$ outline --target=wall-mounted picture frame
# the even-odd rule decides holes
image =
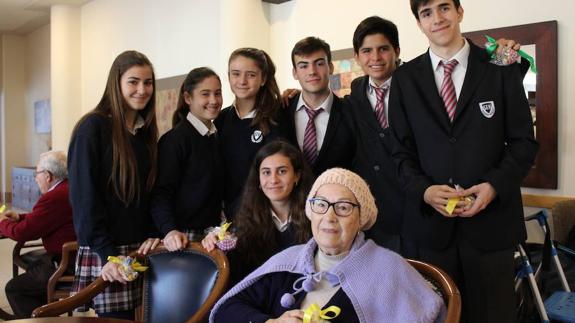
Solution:
[[[534,165],[523,182],[522,186],[526,187],[550,189],[557,189],[558,179],[558,153],[557,146],[558,98],[557,37],[557,21],[549,21],[536,23],[475,31],[462,34],[479,46],[484,46],[486,34],[496,39],[503,38],[512,39],[523,45],[534,45],[537,70],[536,78],[535,91],[527,91],[528,100],[532,109],[532,113],[536,122],[536,139],[540,145]]]

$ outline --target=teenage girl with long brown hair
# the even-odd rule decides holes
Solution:
[[[275,254],[290,246],[307,242],[311,236],[309,221],[305,215],[305,205],[306,197],[312,181],[312,175],[299,150],[287,142],[278,140],[267,144],[258,151],[251,166],[239,208],[233,223],[238,239],[235,249],[228,253],[231,272],[231,286],[236,283]],[[212,250],[215,246],[216,238],[215,234],[211,233],[201,242],[207,250]]]
[[[124,256],[136,250],[154,232],[152,220],[149,214],[149,198],[156,176],[156,149],[158,133],[155,115],[155,79],[152,65],[146,56],[136,51],[127,51],[120,54],[112,64],[104,93],[96,108],[81,118],[74,128],[68,154],[68,162],[70,195],[75,229],[80,247],[78,253],[73,291],[79,291],[101,275],[104,280],[114,282],[102,293],[95,297],[90,305],[99,316],[133,318],[133,310],[140,304],[141,286],[138,281],[128,282],[122,277],[117,264],[108,261],[108,256]]]

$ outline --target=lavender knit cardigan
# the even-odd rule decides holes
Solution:
[[[336,278],[353,305],[360,322],[443,322],[445,315],[445,307],[443,301],[430,287],[423,277],[400,256],[393,252],[378,246],[371,240],[366,241],[361,231],[356,238],[348,255],[343,260],[328,271],[329,278]],[[210,322],[213,323],[214,315],[226,300],[247,288],[264,275],[275,272],[289,272],[307,275],[315,273],[314,262],[314,256],[318,245],[313,238],[307,243],[289,248],[274,256],[231,289],[216,303],[210,315]],[[293,293],[292,289],[277,293]]]

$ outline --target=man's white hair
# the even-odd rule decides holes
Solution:
[[[43,170],[49,171],[53,176],[57,180],[61,180],[66,179],[68,175],[67,166],[67,158],[65,153],[61,151],[49,151],[41,154],[38,163],[38,169]]]

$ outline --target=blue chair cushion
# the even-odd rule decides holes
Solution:
[[[207,298],[215,283],[218,273],[217,264],[208,257],[190,250],[184,251],[166,252],[148,255],[148,268],[144,282],[145,297],[144,302],[144,321],[152,323],[159,322],[185,322],[197,311]]]

